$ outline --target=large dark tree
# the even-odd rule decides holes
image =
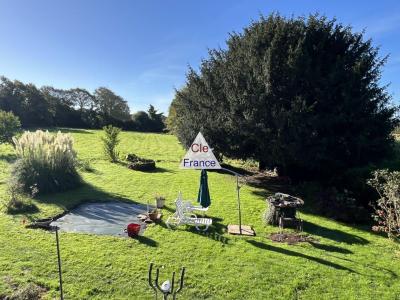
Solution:
[[[117,95],[112,91],[104,87],[96,88],[95,94],[94,92],[96,106],[98,111],[103,117],[106,123],[108,119],[114,119],[124,121],[130,119],[130,112],[129,107],[126,101],[121,97]]]
[[[48,126],[52,125],[53,117],[53,112],[50,104],[40,91],[32,84],[25,84],[17,80],[11,81],[4,77],[0,77],[0,109],[12,112],[20,118],[21,122],[24,126]]]
[[[356,33],[333,20],[313,15],[308,18],[285,18],[274,14],[254,22],[241,33],[230,34],[226,49],[211,50],[208,59],[202,61],[199,73],[189,69],[186,85],[176,93],[173,103],[174,119],[169,121],[174,128],[179,139],[184,145],[189,145],[198,131],[202,131],[206,138],[216,151],[229,157],[258,159],[261,167],[278,167],[279,173],[304,178],[326,178],[352,167],[362,166],[380,160],[391,151],[393,143],[391,133],[396,123],[394,116],[395,108],[390,105],[390,99],[385,86],[380,85],[381,70],[386,58],[381,58],[370,40],[365,40],[362,33]]]
[[[151,131],[150,129],[152,124],[151,119],[150,119],[148,114],[144,111],[138,111],[131,116],[132,121],[134,124],[136,130],[141,131]]]
[[[69,90],[57,89],[50,86],[45,86],[40,89],[43,96],[50,105],[50,109],[53,115],[53,121],[51,125],[65,127],[71,127],[82,128],[87,127],[86,123],[82,119],[81,113],[75,109],[75,101],[72,94]]]
[[[147,111],[150,121],[150,131],[155,132],[162,132],[165,127],[164,121],[165,117],[164,117],[163,113],[159,113],[155,108],[154,106],[150,104],[148,111],[148,113]]]

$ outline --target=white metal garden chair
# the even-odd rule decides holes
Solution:
[[[200,211],[204,213],[207,211],[208,211],[208,207],[206,208],[205,208],[201,206],[197,206],[192,204],[191,201],[187,201],[183,200],[183,197],[181,192],[179,192],[178,195],[178,197],[176,201],[180,201],[183,203],[185,211],[190,212],[196,211]]]
[[[206,231],[212,223],[212,219],[208,218],[198,218],[193,212],[189,211],[181,197],[178,196],[177,200],[175,202],[176,208],[176,212],[166,220],[166,225],[170,228],[176,227],[182,225],[194,225],[198,231],[199,230]],[[202,226],[205,229],[201,229]]]

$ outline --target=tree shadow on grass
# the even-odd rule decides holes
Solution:
[[[302,258],[307,259],[314,262],[340,270],[345,270],[353,273],[357,273],[355,271],[351,269],[341,265],[329,261],[321,258],[315,257],[297,252],[290,250],[277,247],[253,240],[247,240],[245,241],[258,248],[271,251],[290,256],[298,257]]]
[[[160,167],[156,167],[155,169],[151,170],[132,170],[134,169],[130,170],[134,172],[145,173],[175,173],[175,171]],[[120,165],[127,168],[129,167],[130,163],[122,160],[119,161],[115,163],[119,165]]]
[[[34,203],[21,201],[18,205],[17,207],[13,206],[6,208],[6,213],[10,215],[23,215],[26,217],[27,217],[32,214],[39,212],[39,208]]]
[[[353,254],[353,252],[345,248],[335,246],[331,245],[327,245],[314,242],[309,242],[309,244],[318,249],[330,252],[334,252],[344,254]]]
[[[65,211],[69,211],[84,203],[103,202],[109,202],[116,201],[123,202],[131,204],[143,204],[139,202],[132,199],[127,198],[121,195],[106,192],[91,185],[84,182],[80,187],[70,190],[58,193],[53,193],[49,194],[41,195],[35,198],[35,200],[37,203],[53,205]],[[50,215],[45,217],[51,217]]]
[[[175,173],[174,171],[160,167],[157,167],[153,170],[145,171],[141,171],[135,170],[135,171],[143,173]]]
[[[342,231],[335,229],[330,229],[304,220],[303,224],[303,228],[304,232],[308,233],[325,238],[338,242],[342,242],[348,244],[358,244],[365,245],[369,243],[369,241],[359,236]]]
[[[167,205],[164,205],[164,207],[162,209],[172,213],[176,212],[175,211],[175,209]]]

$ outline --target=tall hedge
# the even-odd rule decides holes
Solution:
[[[171,105],[175,115],[168,122],[182,143],[187,147],[200,130],[218,153],[234,158],[252,158],[260,161],[260,167],[278,167],[279,173],[298,178],[326,179],[352,168],[379,161],[391,152],[393,144],[392,132],[396,124],[395,114],[396,108],[391,105],[391,99],[384,85],[380,83],[382,68],[387,58],[381,57],[371,41],[364,38],[363,33],[356,32],[334,20],[315,15],[304,18],[287,18],[274,14],[252,23],[240,33],[231,33],[224,49],[211,50],[207,59],[203,59],[199,72],[189,68],[186,85],[176,92],[175,98]]]

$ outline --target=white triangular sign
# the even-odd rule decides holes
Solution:
[[[187,169],[222,169],[218,161],[214,155],[211,149],[201,133],[199,132],[180,164],[180,168]]]

